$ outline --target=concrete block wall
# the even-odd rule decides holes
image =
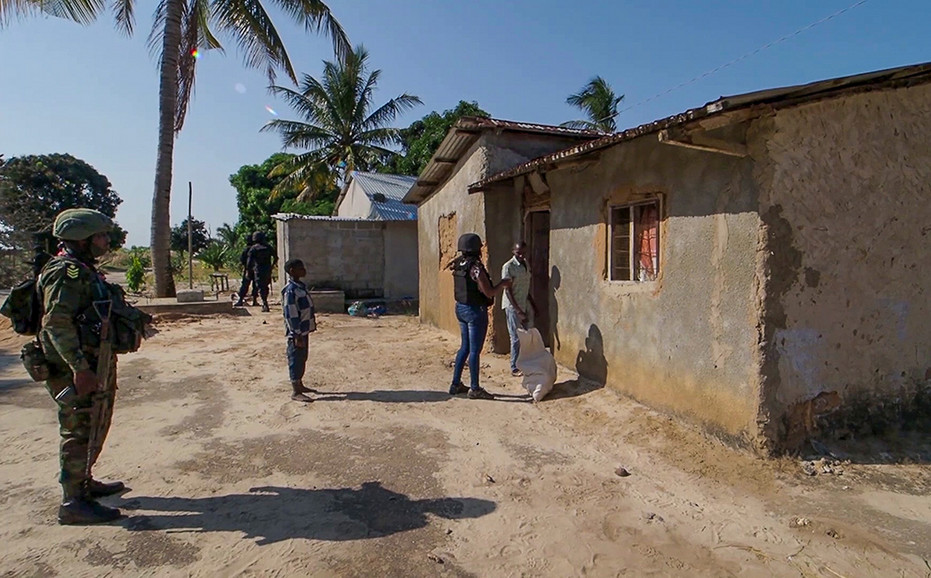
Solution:
[[[283,248],[280,274],[284,279],[283,263],[289,258],[301,258],[308,272],[305,281],[310,288],[325,289],[338,289],[345,292],[349,298],[356,296],[369,297],[381,297],[384,285],[384,235],[385,223],[378,221],[335,219],[310,219],[295,217],[279,222],[279,240]]]

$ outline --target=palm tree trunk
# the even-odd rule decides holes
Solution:
[[[183,0],[167,0],[160,68],[158,148],[152,210],[151,245],[152,260],[155,279],[156,297],[171,297],[175,295],[175,288],[170,261],[170,205],[172,178],[173,150],[175,135],[175,123],[178,95],[178,65],[182,28]]]

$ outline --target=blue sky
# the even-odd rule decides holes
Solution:
[[[425,102],[397,121],[403,127],[431,111],[452,108],[460,99],[476,101],[496,118],[555,124],[580,116],[564,100],[597,73],[625,97],[617,127],[627,128],[697,106],[719,97],[931,60],[931,36],[927,32],[931,6],[926,0],[869,0],[836,17],[665,95],[671,89],[856,3],[852,0],[677,0],[604,0],[584,2],[557,2],[548,0],[329,0],[328,4],[355,43],[368,48],[372,67],[383,69],[376,104],[407,91]],[[45,17],[19,21],[0,31],[0,152],[8,157],[26,154],[68,153],[83,159],[109,178],[124,201],[116,218],[129,232],[128,244],[148,245],[157,135],[157,61],[145,46],[155,4],[139,2],[136,36],[128,38],[115,31],[109,16],[89,27]],[[225,54],[207,52],[198,63],[196,93],[175,151],[172,223],[179,223],[187,213],[187,182],[194,182],[194,215],[212,228],[238,220],[234,192],[227,179],[243,165],[259,163],[282,147],[276,135],[258,131],[271,118],[266,105],[288,119],[291,111],[268,94],[265,73],[246,68],[231,42]],[[320,74],[322,59],[332,59],[329,40],[311,36],[279,17],[279,27],[298,73]],[[288,85],[288,78],[279,75],[278,84]]]

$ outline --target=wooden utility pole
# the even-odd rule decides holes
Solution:
[[[187,223],[188,243],[189,276],[189,289],[193,289],[193,266],[192,245],[193,247],[192,238],[192,197],[193,193],[192,188],[192,182],[189,181],[189,206]]]

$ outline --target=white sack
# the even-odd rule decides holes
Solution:
[[[524,375],[522,384],[535,401],[541,401],[553,388],[557,373],[555,360],[552,354],[545,348],[541,334],[536,328],[525,330],[518,328],[518,335],[520,346],[519,354],[515,364]]]

